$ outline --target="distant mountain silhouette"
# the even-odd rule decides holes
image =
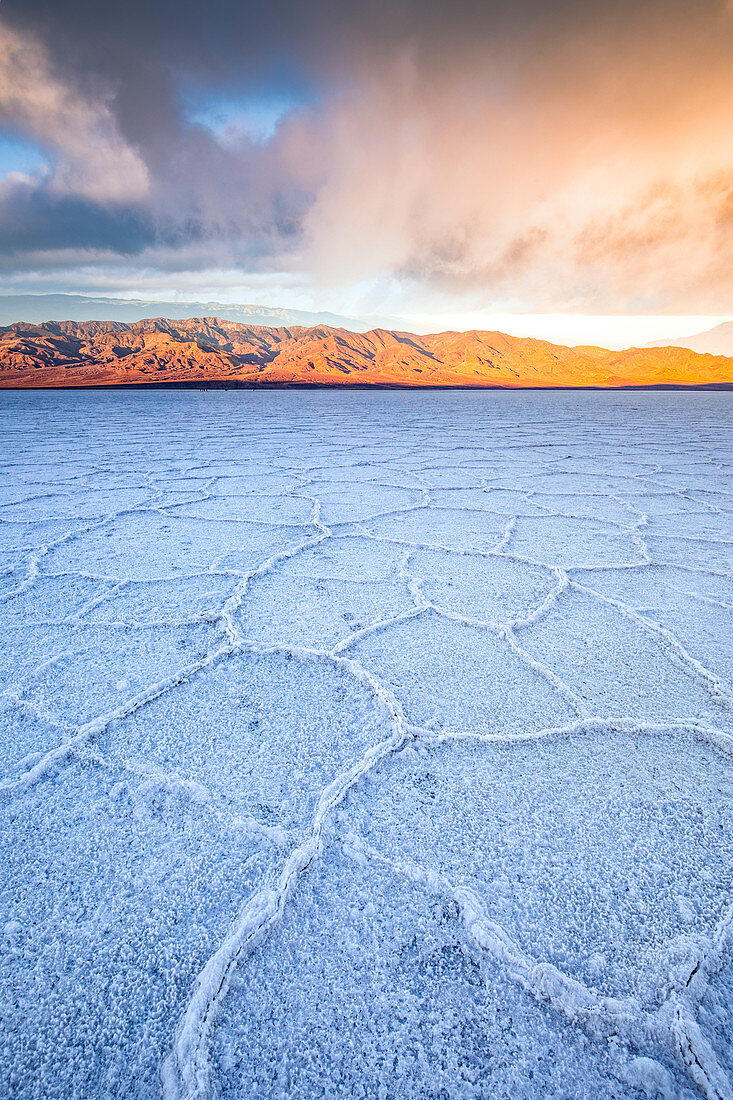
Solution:
[[[330,325],[356,331],[364,331],[374,323],[353,317],[243,304],[228,305],[216,302],[169,302],[83,296],[75,294],[29,294],[25,295],[0,295],[0,327],[19,322],[38,324],[53,320],[89,321],[112,320],[130,323],[145,319],[166,316],[186,319],[213,316],[243,324],[272,326],[317,325]]]
[[[733,321],[728,321],[704,332],[688,337],[651,343],[647,347],[671,346],[685,348],[697,353],[733,357]]]
[[[360,334],[333,327],[261,327],[244,325],[214,317],[192,319],[151,319],[129,324],[115,321],[18,323],[0,330],[0,387],[44,387],[155,383],[250,385],[348,385],[548,387],[733,384],[733,359],[703,357],[681,348],[610,350],[593,347],[570,348],[532,339],[513,337],[497,332],[448,332],[425,336],[379,329]]]

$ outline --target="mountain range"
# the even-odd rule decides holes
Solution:
[[[647,347],[672,346],[684,348],[702,354],[733,357],[733,320],[718,325],[711,329],[689,337],[651,343]]]
[[[186,319],[216,316],[221,319],[249,325],[280,326],[306,326],[327,325],[357,331],[364,331],[373,326],[373,321],[323,312],[319,313],[247,304],[226,304],[218,302],[185,302],[93,297],[76,294],[50,294],[0,295],[0,327],[23,321],[35,324],[41,324],[50,320],[69,320],[76,321],[109,320],[129,323],[164,316]]]
[[[17,323],[0,330],[0,388],[139,384],[260,385],[339,385],[545,387],[612,387],[650,385],[733,385],[733,359],[700,355],[680,347],[629,349],[621,352],[594,347],[569,348],[534,339],[514,337],[498,332],[451,332],[422,336],[379,328],[362,334],[327,326],[258,327],[213,317],[173,320],[158,318],[128,324],[116,321]]]

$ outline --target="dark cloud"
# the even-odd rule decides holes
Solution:
[[[658,59],[689,53],[699,67],[710,54],[724,56],[727,15],[722,0],[612,0],[602,3],[580,0],[464,0],[322,0],[210,0],[204,5],[193,0],[109,0],[105,5],[92,0],[4,0],[2,17],[13,27],[41,38],[58,65],[93,90],[113,82],[116,92],[133,100],[138,79],[144,79],[143,93],[158,91],[158,110],[181,81],[247,89],[254,86],[301,82],[327,87],[349,78],[354,70],[408,50],[433,74],[455,73],[460,65],[483,66],[497,66],[510,76],[527,65],[542,69],[560,64],[571,68],[585,56],[589,69],[600,56],[607,61],[616,50],[621,82],[626,78],[625,63],[635,57],[652,72]]]
[[[20,184],[0,195],[0,252],[6,260],[29,251],[65,249],[100,249],[111,250],[127,257],[135,255],[155,240],[155,229],[148,215],[143,211],[116,208],[111,210],[70,197],[54,195],[44,188]]]
[[[582,298],[600,308],[623,309],[639,297],[636,282],[643,276],[658,306],[725,298],[733,288],[720,267],[731,237],[729,120],[733,99],[730,68],[733,16],[724,0],[619,0],[607,3],[534,0],[411,0],[272,2],[111,0],[4,0],[0,26],[0,121],[48,150],[48,170],[0,183],[0,251],[5,265],[52,263],[54,250],[73,249],[125,258],[145,254],[147,263],[191,264],[194,257],[251,270],[299,271],[315,281],[344,284],[386,275],[446,291],[556,310]],[[271,95],[291,104],[272,139],[262,142],[234,124],[223,134],[202,124],[196,105],[223,96],[244,114],[252,97]]]

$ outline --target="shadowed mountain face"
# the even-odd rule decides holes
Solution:
[[[718,356],[733,356],[733,321],[728,321],[716,326],[710,330],[687,337],[665,342],[667,346],[672,346],[684,348],[700,354],[708,354]],[[647,345],[651,347],[659,347],[661,343]]]
[[[732,384],[733,359],[696,354],[680,348],[634,349],[618,352],[592,347],[569,348],[537,340],[513,337],[497,332],[452,332],[423,336],[377,329],[363,334],[327,327],[266,328],[244,325],[215,318],[172,320],[159,318],[130,324],[115,321],[19,323],[0,330],[0,387],[46,387],[146,383],[215,383],[259,385],[324,384],[328,385],[473,386],[520,387]]]

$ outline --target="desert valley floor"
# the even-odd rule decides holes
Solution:
[[[3,655],[0,671],[0,1095],[21,1098],[349,1098],[490,1100],[733,1096],[733,493],[730,440],[733,394],[716,392],[117,391],[0,393],[0,621]]]

